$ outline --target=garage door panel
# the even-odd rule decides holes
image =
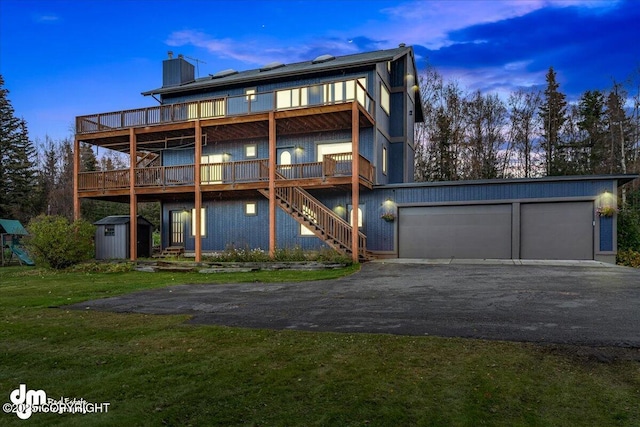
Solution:
[[[521,205],[521,259],[593,259],[593,202],[560,202],[558,203],[533,203]]]
[[[511,205],[481,205],[459,206],[421,207],[401,208],[399,214],[399,256],[405,258],[511,258]]]

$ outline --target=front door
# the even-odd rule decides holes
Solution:
[[[171,211],[170,214],[171,221],[170,224],[170,246],[184,246],[184,239],[185,221],[186,213],[181,210],[179,211]]]
[[[292,148],[278,148],[277,151],[277,164],[279,165],[278,170],[285,178],[290,179],[294,179],[293,168],[291,167],[292,161]]]

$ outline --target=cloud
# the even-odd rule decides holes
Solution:
[[[574,97],[586,89],[606,89],[611,83],[611,78],[622,79],[632,72],[640,62],[636,45],[639,35],[637,24],[640,20],[640,11],[633,2],[619,2],[616,7],[601,7],[590,3],[587,8],[584,3],[572,6],[548,7],[536,10],[525,15],[493,22],[473,25],[449,32],[447,36],[451,43],[432,50],[427,46],[416,46],[416,52],[437,68],[456,70],[467,70],[466,79],[474,74],[483,79],[487,88],[499,86],[499,76],[503,76],[507,86],[515,77],[526,82],[526,76],[538,76],[552,66],[558,71],[561,89]],[[509,64],[523,64],[509,76],[502,73],[509,69]]]
[[[269,40],[254,38],[247,40],[238,40],[227,38],[215,38],[203,32],[194,30],[182,30],[171,33],[167,39],[166,44],[173,47],[192,46],[203,49],[209,53],[220,58],[233,60],[245,64],[260,66],[276,60],[288,63],[308,60],[319,55],[329,53],[336,55],[343,55],[360,52],[363,46],[370,47],[375,41],[362,37],[358,37],[351,40],[330,37],[316,38],[310,42],[303,42],[293,47],[285,40]]]
[[[35,17],[35,21],[37,22],[44,23],[51,23],[60,20],[59,16],[50,14],[46,15],[39,15]]]

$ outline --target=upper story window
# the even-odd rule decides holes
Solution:
[[[256,99],[256,92],[257,92],[256,88],[245,89],[246,99],[248,101],[255,101]]]
[[[387,161],[388,163],[387,156],[387,149],[388,148],[384,147],[382,149],[382,172],[385,176],[387,173]]]
[[[388,90],[384,84],[380,82],[380,104],[383,109],[387,114],[388,116],[390,113],[390,94]]]
[[[308,105],[308,88],[305,87],[301,88],[296,88],[292,89],[280,90],[276,92],[276,97],[277,109],[282,109],[298,107],[304,106]]]
[[[358,78],[360,79],[330,83],[324,85],[324,103],[330,103],[357,100],[363,105],[365,105],[366,78]]]
[[[257,148],[256,144],[247,144],[249,145],[245,145],[245,157],[248,158],[253,158],[257,157]]]

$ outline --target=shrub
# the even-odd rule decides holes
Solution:
[[[627,208],[621,210],[618,215],[618,249],[623,250],[629,250],[640,251],[640,213],[634,209]]]
[[[40,215],[32,220],[27,227],[31,235],[25,241],[28,250],[41,262],[54,269],[63,269],[94,257],[94,240],[95,227],[87,221],[81,220],[70,223],[66,218],[59,216],[48,216]]]
[[[280,248],[276,249],[275,254],[275,261],[290,262],[303,261],[307,260],[305,253],[301,247],[297,246],[296,245],[293,249],[289,248]]]
[[[621,265],[627,266],[629,267],[640,268],[640,252],[635,251],[631,250],[624,250],[617,253],[617,263]]]

